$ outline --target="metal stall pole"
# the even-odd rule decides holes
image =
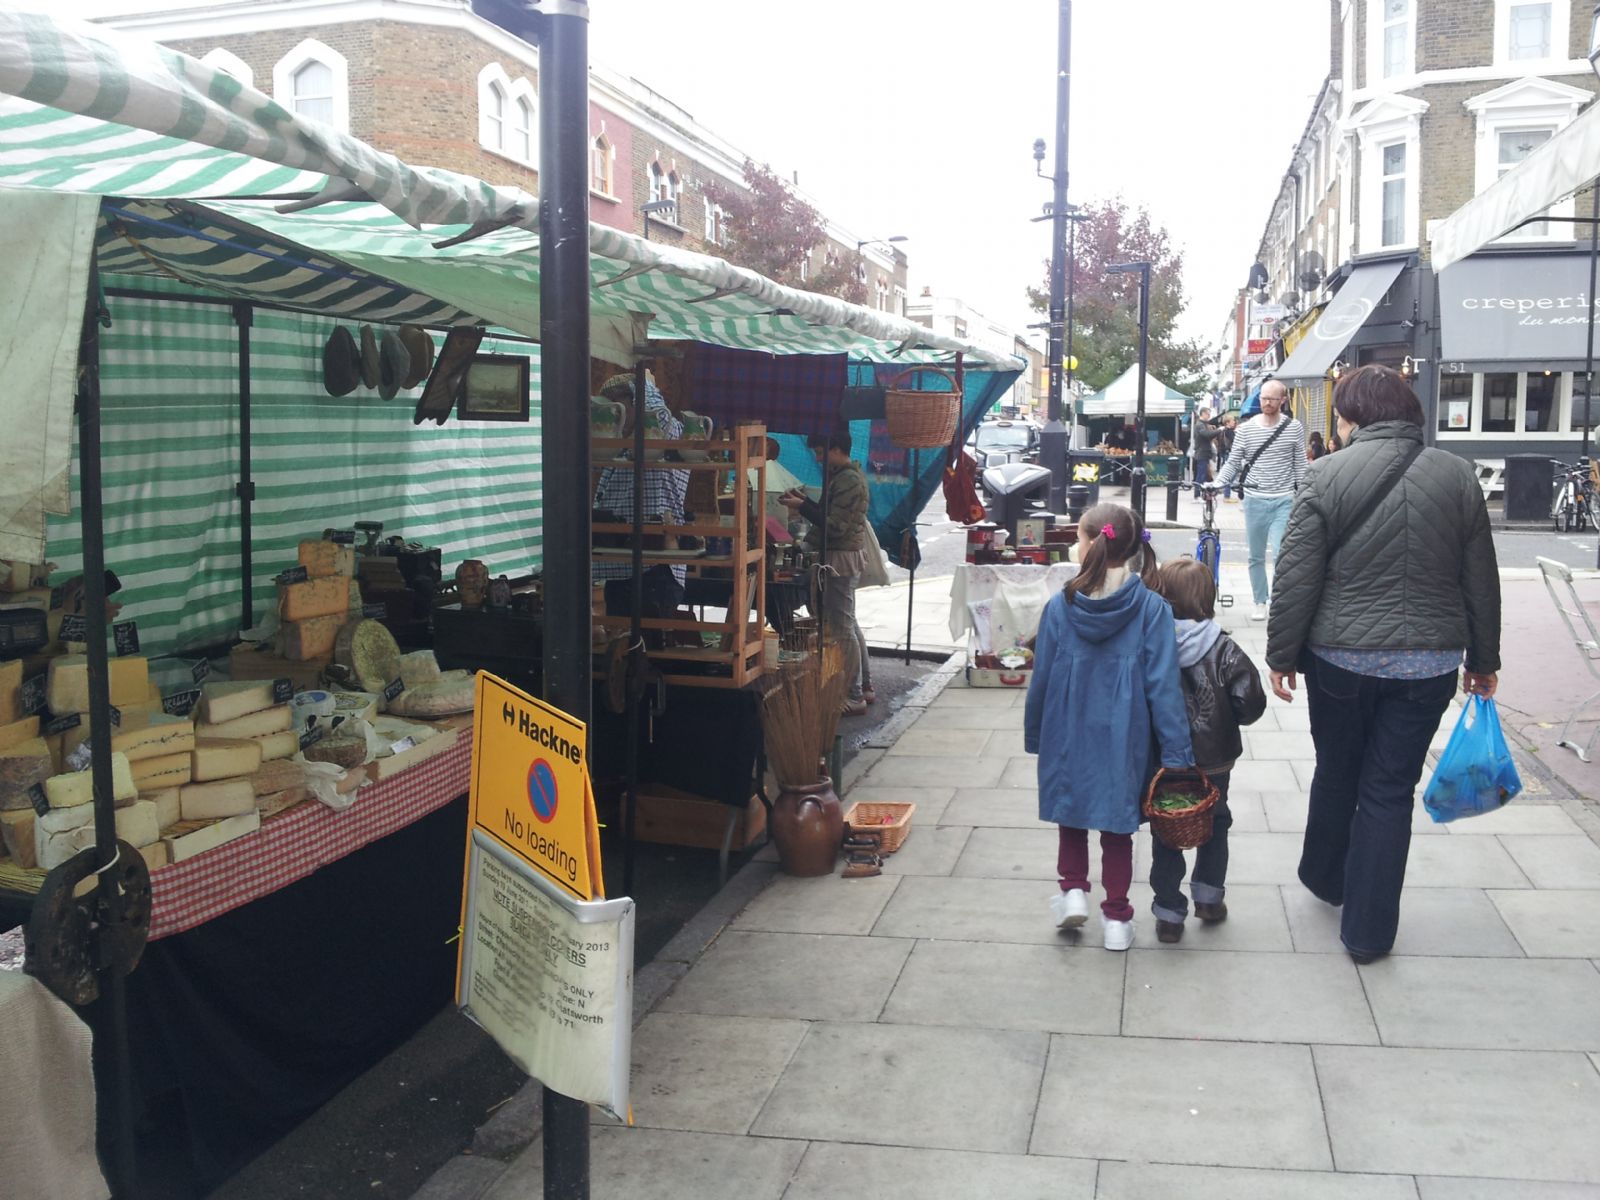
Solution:
[[[909,575],[907,617],[907,636],[904,663],[909,667],[912,655],[912,635],[914,611],[914,594],[917,558],[909,554],[907,567]],[[919,449],[913,448],[911,452],[911,462],[912,496],[915,497],[919,474]],[[909,539],[906,543],[908,551],[915,551],[915,556],[920,556],[920,550],[916,536],[916,519],[913,515]]]
[[[1594,302],[1597,280],[1597,268],[1600,264],[1600,178],[1591,182],[1592,211],[1589,286],[1589,313],[1586,332],[1585,391],[1583,426],[1580,459],[1587,458],[1589,453],[1590,427],[1593,400],[1595,331],[1594,326]],[[1597,567],[1600,567],[1600,545],[1597,545]]]
[[[628,678],[626,710],[627,718],[626,782],[624,823],[623,895],[631,895],[634,873],[639,751],[639,711],[634,699],[634,666],[644,664],[642,620],[643,590],[643,499],[645,442],[644,411],[647,369],[642,358],[635,366],[632,437],[633,441],[631,535],[631,617],[629,648],[625,662]]]
[[[1072,0],[1058,0],[1058,60],[1055,149],[1053,171],[1052,230],[1047,341],[1049,379],[1047,417],[1040,444],[1041,464],[1051,471],[1049,507],[1053,513],[1064,513],[1069,430],[1063,421],[1063,338],[1065,322],[1066,248],[1068,213],[1068,139],[1069,135]],[[1042,145],[1037,154],[1042,158]]]
[[[94,943],[97,947],[116,942],[126,915],[118,875],[108,870],[118,857],[111,759],[112,726],[107,646],[106,595],[102,482],[99,331],[101,319],[109,319],[102,306],[98,262],[91,257],[80,354],[80,378],[77,403],[79,442],[85,639],[88,671],[91,764],[95,835],[95,864],[99,873],[98,916],[106,924]],[[100,989],[107,1018],[105,1045],[96,1040],[94,1059],[97,1089],[110,1112],[100,1118],[100,1150],[115,1197],[119,1200],[137,1195],[136,1167],[133,1150],[133,1119],[124,969],[112,963],[100,971]]]
[[[537,14],[540,49],[539,94],[542,159],[539,184],[541,391],[546,628],[542,651],[545,700],[586,723],[590,718],[591,496],[589,485],[589,361],[588,62],[588,5],[582,0],[544,0]],[[545,1200],[587,1200],[590,1192],[589,1105],[544,1088],[543,1100]]]
[[[251,434],[251,330],[253,322],[253,310],[251,304],[241,302],[233,305],[233,316],[238,328],[238,340],[239,480],[235,487],[240,509],[241,630],[253,628],[252,503],[256,496],[252,475]]]
[[[1130,481],[1130,505],[1143,520],[1145,516],[1145,437],[1146,390],[1145,385],[1148,367],[1148,335],[1150,278],[1152,263],[1146,261],[1117,264],[1106,268],[1106,274],[1123,273],[1138,274],[1140,281],[1139,323],[1140,330],[1137,387],[1136,443]]]

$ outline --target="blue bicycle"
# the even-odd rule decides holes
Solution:
[[[1218,590],[1218,604],[1224,607],[1232,607],[1232,596],[1220,593],[1220,567],[1222,552],[1220,533],[1216,525],[1217,488],[1215,484],[1208,483],[1201,486],[1201,495],[1203,507],[1203,523],[1199,531],[1194,558],[1210,570]]]

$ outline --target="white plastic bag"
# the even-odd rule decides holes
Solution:
[[[865,522],[864,556],[865,562],[857,588],[888,586],[890,581],[887,571],[885,556],[870,520]]]

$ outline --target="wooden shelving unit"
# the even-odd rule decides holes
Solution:
[[[647,450],[708,454],[710,462],[686,462],[646,459],[642,469],[715,472],[716,514],[694,511],[694,521],[681,524],[646,521],[642,528],[646,539],[679,536],[730,539],[732,553],[686,557],[682,553],[644,550],[644,565],[683,565],[691,575],[729,580],[731,598],[725,621],[646,618],[642,628],[698,636],[700,645],[666,647],[648,652],[668,682],[692,686],[743,688],[763,673],[765,592],[765,521],[766,431],[764,424],[742,424],[708,441],[647,441]],[[631,460],[606,460],[633,447],[632,438],[592,440],[592,478],[611,468],[632,470]],[[593,547],[595,560],[631,562],[630,546]],[[632,618],[597,615],[594,619],[612,634],[628,632]],[[628,522],[595,522],[593,533],[629,536],[633,528]],[[683,671],[690,662],[711,668],[702,674]],[[731,473],[731,491],[722,491],[723,477]],[[715,635],[716,645],[706,645],[706,635]]]

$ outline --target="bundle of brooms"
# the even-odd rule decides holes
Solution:
[[[761,719],[768,760],[781,788],[803,788],[816,784],[825,773],[821,765],[833,743],[842,711],[847,682],[843,669],[843,652],[837,644],[827,644],[820,655],[811,653],[802,660],[780,666],[768,684],[761,701]]]

